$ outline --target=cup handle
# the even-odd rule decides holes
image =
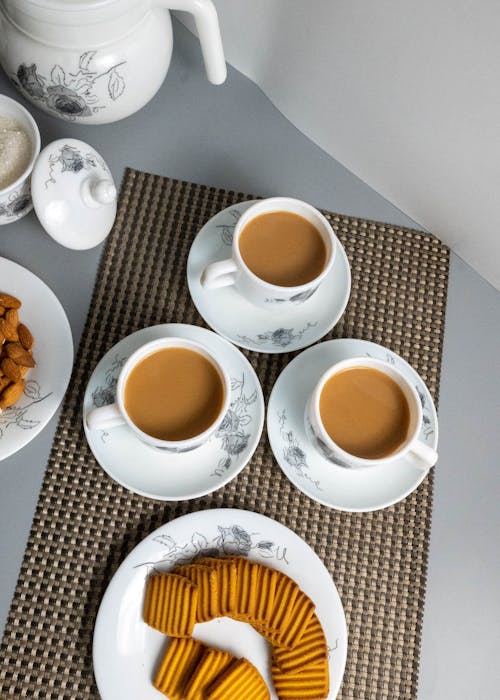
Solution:
[[[93,409],[87,414],[86,419],[87,427],[91,430],[107,430],[125,424],[125,421],[116,403]]]
[[[212,0],[154,0],[155,4],[173,10],[188,12],[193,14],[200,42],[208,80],[215,85],[221,84],[226,80],[227,72],[217,12]]]
[[[414,458],[412,461],[416,467],[424,471],[426,471],[437,463],[438,456],[437,452],[419,439],[411,448],[409,455]]]
[[[233,285],[236,279],[235,274],[238,268],[235,262],[231,259],[227,259],[225,260],[209,264],[203,271],[201,277],[201,285],[206,289],[216,289]]]

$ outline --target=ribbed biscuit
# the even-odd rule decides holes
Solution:
[[[200,597],[206,595],[205,587],[207,583],[206,572],[210,572],[210,617],[204,619],[210,619],[227,615],[235,608],[237,591],[237,566],[230,558],[201,558],[192,564],[176,569],[177,573],[189,577],[199,588]]]
[[[235,593],[231,600],[225,614],[235,619],[243,621],[251,621],[255,620],[255,611],[257,600],[257,581],[260,569],[259,565],[243,557],[230,556],[221,560],[226,563],[231,562],[232,566],[231,571],[231,585],[235,585]]]
[[[309,665],[313,665],[320,662],[327,661],[328,657],[328,649],[325,636],[320,622],[316,614],[313,614],[298,645],[291,649],[276,647],[273,648],[272,657],[273,664],[275,664],[284,672],[288,672],[299,671]]]
[[[193,563],[195,565],[202,565],[212,567],[218,566],[222,562],[228,561],[232,561],[234,557],[201,557],[194,560]]]
[[[303,591],[299,589],[293,605],[287,618],[283,622],[280,629],[276,634],[273,641],[278,645],[290,649],[295,648],[300,642],[315,611],[315,604]]]
[[[174,637],[187,637],[191,636],[195,623],[198,604],[198,589],[194,584],[184,577],[170,573],[163,574],[152,574],[147,580],[143,614],[145,622],[162,633]]]
[[[184,700],[184,689],[193,672],[200,660],[206,648],[202,643],[191,638],[189,639],[172,639],[159,669],[153,682],[154,687],[165,695],[171,700]]]
[[[288,648],[292,648],[299,643],[315,610],[315,605],[299,587],[293,579],[276,570],[278,580],[273,602],[269,601],[273,608],[270,620],[259,619],[258,615],[268,616],[263,612],[262,601],[262,586],[265,594],[265,581],[263,587],[259,580],[260,576],[272,569],[242,557],[231,557],[232,561],[237,565],[237,581],[236,610],[229,613],[231,617],[244,621],[250,622],[258,632],[262,634],[274,644]],[[262,603],[257,607],[258,599]],[[271,590],[268,598],[272,598]]]
[[[255,622],[257,627],[263,630],[269,629],[275,602],[276,591],[279,580],[279,573],[277,570],[264,566],[260,564],[256,564],[258,571],[255,594],[256,599],[255,610]]]
[[[226,616],[236,609],[237,584],[237,567],[234,561],[230,559],[218,559],[212,566],[217,579],[218,597],[218,607],[217,616]]]
[[[205,700],[270,700],[270,694],[265,681],[255,667],[247,660],[243,658],[234,661],[229,666],[209,687],[205,694]]]
[[[205,691],[208,687],[236,658],[229,653],[221,650],[211,648],[205,648],[203,654],[186,685],[184,691],[184,696],[185,700],[203,700]]]
[[[329,675],[328,660],[324,660],[317,663],[308,665],[299,671],[287,672],[281,671],[277,665],[273,664],[271,668],[272,678],[276,693],[280,700],[322,700],[328,697],[329,691]]]
[[[278,572],[278,582],[275,595],[275,600],[270,618],[266,625],[270,631],[272,641],[282,645],[281,635],[287,628],[300,589],[296,582],[285,574]]]
[[[225,559],[220,558],[216,557],[203,557],[195,560],[187,566],[192,567],[205,567],[211,569],[211,570],[217,568]]]
[[[194,584],[198,590],[198,600],[196,614],[196,622],[203,622],[208,621],[218,616],[218,612],[220,608],[219,600],[218,579],[215,571],[213,568],[198,563],[179,567],[175,571],[175,573],[186,578]]]

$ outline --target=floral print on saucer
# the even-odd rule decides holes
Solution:
[[[346,254],[340,242],[337,238],[338,249],[332,270],[314,295],[291,310],[284,310],[277,302],[273,309],[258,308],[245,300],[233,286],[214,290],[204,289],[200,283],[201,273],[208,264],[230,257],[234,226],[242,213],[252,205],[254,201],[237,203],[221,211],[208,221],[195,238],[190,251],[187,266],[188,285],[193,302],[203,318],[217,333],[243,348],[259,352],[274,353],[292,352],[312,344],[319,340],[337,323],[345,309],[349,298],[351,283],[350,269]]]
[[[366,356],[384,360],[395,366],[415,385],[423,407],[423,422],[420,439],[433,448],[437,449],[438,427],[437,415],[432,398],[425,384],[416,371],[398,355],[379,345],[368,341],[351,339],[339,339],[324,342],[306,350],[287,365],[276,381],[269,400],[267,415],[267,427],[269,439],[274,455],[282,470],[294,485],[311,498],[324,505],[338,510],[358,512],[365,512],[382,509],[402,500],[418,487],[428,473],[419,469],[405,458],[375,467],[363,469],[350,469],[335,465],[324,456],[313,443],[305,425],[305,409],[314,387],[324,372],[335,363],[349,358]]]
[[[231,379],[232,402],[224,420],[214,437],[197,449],[177,454],[162,452],[140,441],[127,426],[121,426],[107,432],[88,429],[84,422],[86,438],[97,461],[110,477],[131,491],[147,497],[169,501],[192,499],[210,493],[223,486],[237,475],[251,459],[262,433],[265,409],[261,387],[253,368],[238,349],[211,331],[195,326],[183,324],[163,324],[140,330],[123,339],[107,352],[93,372],[85,393],[83,416],[92,408],[113,402],[117,377],[127,358],[144,343],[163,337],[176,336],[199,342],[218,355]]]

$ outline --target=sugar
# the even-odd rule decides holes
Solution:
[[[0,191],[10,185],[20,177],[29,165],[32,154],[32,149],[29,136],[19,123],[7,117],[0,115]]]

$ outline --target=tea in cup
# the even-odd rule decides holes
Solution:
[[[202,273],[201,284],[205,289],[214,289],[234,285],[245,299],[256,305],[267,308],[271,305],[279,304],[280,308],[302,303],[316,291],[332,268],[336,251],[335,237],[332,228],[321,212],[305,202],[290,198],[278,197],[263,200],[254,204],[242,214],[235,227],[233,238],[231,258],[208,265]]]
[[[417,467],[426,470],[437,462],[437,452],[419,439],[423,419],[421,402],[414,386],[396,368],[381,360],[361,357],[345,360],[337,363],[324,373],[314,390],[306,411],[306,421],[310,426],[317,445],[326,457],[341,466],[353,468],[377,466],[406,456],[412,460]]]
[[[128,425],[141,440],[155,447],[174,452],[186,451],[200,446],[216,432],[229,408],[231,391],[229,378],[219,362],[206,348],[198,343],[180,338],[166,338],[147,343],[137,350],[125,363],[118,378],[115,404],[93,409],[87,416],[87,426],[91,429],[107,430],[123,424]]]

